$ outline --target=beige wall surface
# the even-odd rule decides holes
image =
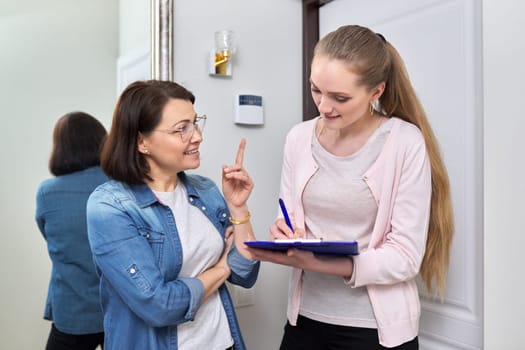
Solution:
[[[523,328],[525,316],[525,284],[522,271],[525,242],[525,231],[522,219],[525,212],[525,205],[523,199],[525,195],[525,159],[522,153],[525,148],[525,139],[522,134],[525,129],[525,118],[519,105],[523,98],[523,83],[525,79],[525,38],[523,34],[523,14],[525,10],[525,4],[518,0],[485,0],[483,4],[483,31],[484,131],[484,292],[485,296],[484,309],[484,349],[489,350],[507,349],[512,350],[524,349]]]
[[[116,67],[115,63],[118,55],[118,2],[114,0],[93,0],[89,1],[67,0],[40,0],[36,1],[2,1],[0,5],[0,98],[2,129],[0,141],[0,153],[2,168],[0,187],[0,220],[2,227],[0,250],[0,265],[2,269],[2,280],[0,289],[0,349],[43,349],[51,323],[42,319],[51,265],[45,243],[36,226],[34,218],[36,188],[43,179],[50,177],[47,166],[51,144],[52,130],[58,117],[72,110],[83,110],[97,117],[108,127],[115,101]]]
[[[233,0],[226,2],[213,2],[202,0],[185,1],[179,0],[175,3],[174,68],[175,80],[184,84],[197,95],[196,110],[209,116],[201,151],[203,159],[199,171],[220,182],[220,168],[222,164],[230,164],[234,161],[235,151],[241,137],[247,137],[245,165],[256,183],[250,202],[255,232],[259,239],[268,239],[269,227],[278,213],[278,196],[283,145],[286,132],[295,124],[302,120],[301,107],[302,42],[301,25],[301,2],[297,0],[290,1],[274,0]],[[248,349],[253,350],[278,349],[285,321],[288,269],[281,266],[263,263],[258,281],[254,287],[255,305],[238,309],[238,316]],[[234,30],[237,44],[233,65],[233,76],[226,79],[208,76],[208,58],[214,44],[214,32],[223,29]],[[262,95],[263,99],[265,124],[261,127],[238,126],[233,123],[233,105],[234,97],[237,93]]]

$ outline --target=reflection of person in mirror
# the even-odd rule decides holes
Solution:
[[[222,193],[211,179],[186,172],[200,167],[200,145],[203,140],[203,132],[206,116],[196,114],[194,107],[195,97],[191,92],[172,81],[135,81],[123,91],[116,105],[111,129],[101,155],[101,167],[113,179],[96,189],[89,199],[87,211],[89,240],[93,251],[96,265],[101,277],[101,295],[104,314],[105,350],[122,349],[245,349],[233,305],[225,281],[248,288],[254,284],[258,275],[259,262],[253,260],[243,241],[254,239],[247,202],[253,188],[253,182],[243,166],[244,153],[246,141],[241,139],[235,163],[222,168]]]
[[[393,45],[381,35],[361,26],[352,25],[341,27],[322,38],[315,47],[310,76],[311,94],[321,116],[297,125],[288,133],[285,144],[281,183],[281,196],[286,203],[293,223],[292,231],[281,217],[269,228],[273,239],[297,236],[359,242],[360,255],[352,257],[334,257],[320,256],[304,250],[290,249],[286,253],[252,250],[257,259],[294,267],[290,282],[286,327],[280,349],[418,349],[420,306],[416,277],[420,272],[428,292],[436,296],[443,296],[453,230],[453,217],[448,176],[429,122],[410,82],[402,60]]]
[[[100,151],[107,133],[103,125],[92,116],[82,112],[72,112],[61,117],[57,122],[54,129],[52,150],[49,162],[49,170],[55,177],[42,182],[37,192],[36,201],[36,221],[40,230],[46,241],[52,264],[52,269],[44,317],[53,322],[45,350],[59,350],[80,349],[91,350],[102,344],[104,339],[102,310],[100,306],[99,283],[88,240],[86,218],[86,204],[89,196],[96,187],[108,180],[100,168]]]

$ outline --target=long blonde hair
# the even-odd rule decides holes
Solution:
[[[353,71],[361,77],[360,84],[371,89],[383,82],[387,83],[385,89],[379,100],[380,107],[378,111],[387,117],[396,116],[417,126],[421,131],[424,138],[431,166],[432,190],[429,227],[425,253],[420,270],[420,274],[428,292],[432,294],[437,294],[443,298],[444,294],[454,228],[454,221],[449,180],[446,168],[442,159],[438,143],[422,106],[409,79],[404,63],[397,51],[382,35],[376,33],[365,27],[354,25],[350,25],[342,27],[328,34],[317,43],[313,55],[322,55],[347,62]]]

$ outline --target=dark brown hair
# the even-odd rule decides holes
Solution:
[[[59,118],[55,125],[53,133],[53,143],[52,150],[49,161],[49,169],[52,174],[56,176],[63,175],[86,169],[100,164],[100,152],[107,133],[103,125],[94,117],[86,113],[77,111],[69,113]]]
[[[148,134],[160,123],[163,109],[170,99],[181,99],[195,103],[195,96],[184,87],[172,81],[149,80],[147,81],[137,81],[127,86],[120,96],[115,107],[111,129],[101,154],[101,165],[105,173],[112,178],[128,184],[142,184],[145,179],[149,179],[149,167],[145,158],[138,150],[138,139],[139,133]]]
[[[343,61],[347,64],[349,70],[361,77],[360,84],[368,89],[372,89],[382,82],[386,83],[385,89],[379,100],[379,112],[388,117],[396,116],[417,126],[423,135],[429,157],[431,168],[432,191],[430,220],[425,255],[422,262],[420,274],[428,291],[436,291],[440,296],[444,295],[445,284],[454,229],[454,219],[448,174],[442,158],[437,140],[432,130],[424,110],[411,83],[403,61],[396,49],[382,36],[365,27],[354,25],[349,25],[341,27],[327,35],[317,43],[314,52],[314,56],[322,56]]]

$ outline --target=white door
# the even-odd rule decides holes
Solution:
[[[483,335],[482,289],[483,263],[482,150],[481,31],[481,2],[476,0],[406,0],[402,1],[380,0],[335,0],[320,8],[320,37],[344,24],[359,24],[367,26],[380,33],[396,47],[405,61],[411,80],[427,112],[440,144],[451,181],[456,224],[446,295],[443,303],[422,296],[423,313],[420,328],[420,348],[426,350],[457,349],[482,349]]]

